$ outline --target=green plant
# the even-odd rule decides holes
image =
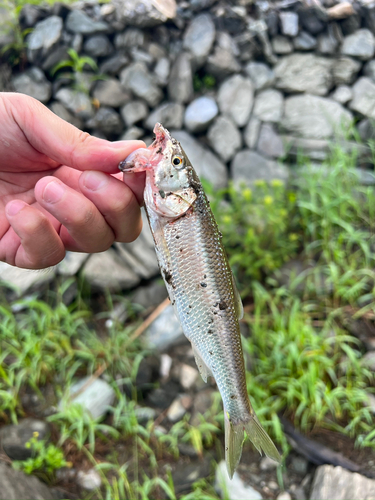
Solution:
[[[216,85],[216,80],[214,76],[208,74],[204,74],[203,76],[198,75],[200,74],[195,74],[193,78],[193,87],[195,92],[206,91],[208,91],[214,89]]]
[[[21,470],[27,474],[31,474],[35,472],[42,473],[51,478],[55,471],[63,467],[69,467],[72,465],[64,459],[64,455],[62,450],[51,443],[47,444],[45,440],[39,440],[38,437],[39,436],[38,432],[34,432],[33,437],[24,445],[32,451],[32,457],[22,461],[13,461],[12,465],[14,469]]]

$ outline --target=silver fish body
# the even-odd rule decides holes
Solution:
[[[214,377],[223,400],[225,419],[225,452],[228,474],[232,477],[240,459],[245,430],[257,449],[276,460],[280,459],[278,451],[256,417],[248,396],[239,324],[243,312],[242,305],[222,243],[220,233],[199,179],[182,148],[161,125],[157,124],[155,128],[156,139],[148,150],[138,150],[120,164],[120,170],[146,171],[145,205],[154,241],[159,264],[171,300],[186,336],[191,343],[199,370],[204,380],[210,375]]]

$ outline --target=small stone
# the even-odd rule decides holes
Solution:
[[[374,59],[367,62],[364,67],[364,75],[368,77],[375,82],[375,59]]]
[[[12,78],[14,89],[18,92],[28,95],[37,99],[43,103],[48,102],[51,96],[52,91],[52,87],[51,83],[47,80],[44,74],[38,67],[33,67]]]
[[[130,49],[130,54],[134,62],[141,62],[145,64],[150,69],[154,62],[154,58],[147,52],[141,49],[137,48],[134,48]]]
[[[244,483],[236,471],[234,474],[232,480],[229,478],[224,460],[222,460],[217,467],[215,475],[215,490],[220,494],[222,499],[229,500],[260,500],[263,498],[261,494],[251,486]]]
[[[194,384],[199,374],[196,368],[191,367],[191,366],[186,364],[182,364],[181,366],[180,373],[180,382],[183,388],[187,390],[191,388]]]
[[[57,91],[55,96],[57,100],[61,102],[64,106],[76,116],[84,120],[91,119],[94,115],[94,109],[91,102],[89,96],[85,93],[68,88],[62,88]]]
[[[92,468],[87,471],[78,471],[77,476],[77,481],[80,486],[85,489],[91,491],[100,488],[102,481],[100,475],[96,470]]]
[[[119,140],[136,140],[140,139],[145,135],[145,131],[142,129],[136,126],[132,126],[124,132],[121,136]]]
[[[86,122],[86,126],[89,128],[94,128],[99,130],[103,132],[107,138],[111,138],[121,133],[123,129],[123,123],[119,115],[113,108],[109,107],[101,106],[93,118]]]
[[[55,101],[50,106],[51,111],[64,120],[71,124],[80,129],[83,129],[83,122],[77,117],[76,117],[70,112],[60,103]]]
[[[277,482],[272,480],[267,483],[268,488],[269,488],[274,491],[279,489],[279,486]]]
[[[184,119],[185,125],[188,130],[194,133],[196,133],[205,131],[212,122],[217,115],[219,110],[215,100],[212,97],[203,96],[196,99],[189,104],[186,109]]]
[[[339,40],[333,36],[333,33],[329,32],[328,33],[322,34],[318,37],[317,49],[320,54],[325,55],[334,55],[336,52],[338,48],[339,44]]]
[[[57,16],[51,16],[44,20],[37,23],[34,29],[27,39],[27,53],[29,62],[34,63],[40,58],[45,58],[49,53],[58,43],[62,36],[63,22],[61,18]]]
[[[88,384],[90,377],[85,377],[73,384],[68,391],[67,398],[60,401],[59,408],[63,409],[68,407],[72,404],[80,404],[84,410],[89,412],[93,419],[98,419],[106,414],[110,406],[112,406],[115,400],[115,390],[106,382],[99,378]]]
[[[113,75],[117,75],[129,62],[129,58],[124,54],[119,54],[117,53],[109,58],[104,60],[100,67],[100,73],[105,74]]]
[[[57,266],[57,271],[59,275],[68,276],[73,276],[77,274],[83,265],[86,261],[88,259],[89,255],[85,253],[73,252],[67,251],[65,257]]]
[[[245,78],[241,75],[234,75],[225,80],[221,85],[218,92],[218,102],[221,113],[230,117],[238,127],[243,127],[248,121],[253,105],[253,86],[249,78]]]
[[[24,295],[27,291],[38,288],[52,281],[55,276],[55,269],[51,268],[44,270],[43,273],[36,271],[14,267],[4,262],[0,262],[0,284],[5,287],[10,284],[18,297]],[[14,141],[13,146],[17,147],[16,141]]]
[[[171,357],[167,354],[161,354],[160,359],[160,377],[164,380],[168,379],[169,377],[173,361]]]
[[[294,37],[298,34],[299,24],[298,15],[294,12],[280,12],[279,16],[281,24],[281,30],[283,34],[283,35],[287,36]]]
[[[341,85],[336,88],[336,90],[332,93],[331,98],[340,103],[344,105],[345,104],[351,100],[353,96],[353,93],[351,88],[345,85]]]
[[[355,500],[370,499],[375,497],[375,480],[367,478],[360,474],[350,472],[339,466],[335,467],[331,465],[322,465],[316,469],[310,497],[311,500],[332,500],[338,498]]]
[[[159,280],[153,281],[145,286],[137,287],[137,288],[132,299],[132,303],[141,305],[145,309],[147,309],[158,306],[167,296],[167,291],[165,286],[161,279],[157,279]]]
[[[185,103],[190,101],[193,95],[193,88],[192,71],[189,53],[183,52],[177,56],[177,58],[172,66],[168,84],[168,93],[170,100],[179,103]]]
[[[85,41],[84,46],[84,50],[89,56],[94,57],[105,57],[111,54],[114,50],[112,45],[107,36],[102,34],[98,34],[90,37]]]
[[[115,35],[114,44],[117,49],[130,49],[143,46],[145,42],[145,35],[143,31],[137,28],[129,27],[124,31]]]
[[[175,0],[165,0],[162,2],[156,2],[152,0],[114,0],[113,4],[115,5],[118,19],[127,23],[128,25],[135,26],[142,28],[155,26],[164,23],[169,19],[173,19],[176,15],[177,6]]]
[[[156,122],[162,123],[165,127],[169,129],[174,128],[180,129],[182,127],[184,116],[184,106],[179,103],[174,103],[168,102],[161,105],[152,112],[144,122],[144,126],[150,130],[153,130]]]
[[[257,117],[253,116],[252,116],[249,121],[244,131],[244,140],[246,145],[251,149],[255,149],[256,146],[258,141],[259,134],[261,122]]]
[[[133,92],[135,96],[143,99],[152,107],[156,106],[162,98],[162,94],[161,90],[158,86],[154,76],[150,74],[145,64],[139,62],[135,62],[123,70],[120,75],[120,81],[124,88]]]
[[[285,37],[280,35],[276,35],[272,40],[272,48],[274,53],[282,55],[289,54],[293,51],[293,47],[292,43],[289,39]]]
[[[176,397],[177,397],[179,388],[178,384],[177,384],[170,380],[166,383],[162,387],[154,389],[151,393],[148,394],[147,399],[147,404],[151,404],[153,406],[162,410],[168,409],[173,402]]]
[[[114,250],[111,248],[106,251],[99,254],[92,254],[84,266],[83,271],[83,275],[90,284],[93,289],[117,291],[132,288],[140,282],[140,278],[136,275],[132,269],[127,266]]]
[[[135,124],[147,117],[148,113],[148,108],[146,104],[142,101],[138,100],[133,100],[122,107],[120,111],[123,119],[126,125],[130,127]]]
[[[356,76],[362,66],[360,62],[348,57],[340,57],[334,61],[332,69],[333,78],[335,85],[346,84],[351,84],[355,80]]]
[[[210,15],[205,13],[194,17],[192,21],[185,32],[182,46],[192,54],[192,61],[195,68],[198,68],[202,66],[206,60],[210,52],[215,39],[215,25]]]
[[[251,62],[246,65],[245,70],[250,77],[252,81],[255,90],[262,90],[266,88],[271,87],[274,83],[275,79],[275,75],[272,69],[267,65],[263,63],[255,62]]]
[[[267,89],[257,94],[255,101],[253,114],[262,121],[267,122],[271,122],[276,123],[280,122],[283,114],[283,110],[284,102],[282,93],[276,90],[272,89]]]
[[[215,49],[213,54],[209,55],[206,67],[207,69],[207,73],[211,74],[219,79],[222,79],[229,75],[237,73],[242,69],[236,58],[232,50],[223,48],[217,45]]]
[[[86,14],[81,10],[72,10],[68,15],[66,21],[66,29],[71,32],[76,33],[87,35],[100,33],[109,31],[109,27],[107,23],[100,21],[95,21]]]
[[[185,131],[172,131],[172,136],[182,143],[181,144],[200,178],[203,178],[210,182],[215,189],[220,189],[227,186],[228,174],[227,170],[224,164],[219,160],[217,156],[208,149],[203,147],[198,141]]]
[[[356,57],[361,60],[367,60],[371,59],[374,55],[375,49],[375,40],[373,34],[367,29],[361,29],[344,38],[341,50],[341,54],[348,56]]]
[[[371,351],[369,352],[368,352],[363,356],[361,360],[361,364],[365,367],[370,369],[371,371],[375,371],[375,352]]]
[[[159,59],[154,69],[154,73],[157,80],[160,85],[165,86],[168,82],[169,75],[170,71],[170,63],[168,58],[166,57],[162,57],[164,58]]]
[[[375,82],[366,77],[360,77],[352,87],[353,98],[349,105],[350,109],[361,114],[366,117],[374,119],[375,117]]]
[[[280,493],[277,497],[276,500],[292,500],[292,499],[291,495],[287,492],[283,491],[285,492]]]
[[[192,399],[189,395],[179,395],[173,402],[167,411],[167,415],[168,419],[172,422],[176,422],[180,420],[185,414],[187,410],[191,405]]]
[[[284,156],[285,152],[282,140],[280,136],[276,133],[272,125],[267,123],[262,124],[260,131],[257,148],[260,154],[273,158],[279,158]]]
[[[172,305],[169,305],[158,317],[151,325],[146,332],[145,339],[149,347],[158,349],[160,351],[165,351],[171,346],[183,342],[185,339],[181,326],[174,312]]]
[[[93,92],[93,97],[99,101],[100,105],[104,106],[108,106],[112,107],[117,108],[123,105],[130,100],[130,94],[123,90],[123,89],[118,79],[107,77],[105,80],[97,82],[97,83]]]
[[[66,46],[59,46],[54,49],[52,49],[49,55],[45,57],[41,65],[42,70],[46,73],[53,69],[60,61],[64,60],[68,60],[71,58],[70,57],[67,51],[68,50]]]
[[[270,181],[275,179],[279,179],[283,181],[287,181],[289,176],[289,171],[286,166],[265,158],[259,154],[253,151],[244,149],[236,154],[231,164],[232,179],[237,186],[242,182],[252,185],[257,180],[261,180]]]
[[[38,440],[46,440],[50,432],[49,424],[43,421],[32,418],[26,418],[21,420],[18,424],[12,425],[7,425],[1,428],[0,433],[0,445],[4,452],[13,460],[26,460],[33,456],[33,450],[26,447],[26,443],[34,436],[34,433],[38,433]]]
[[[373,120],[367,119],[368,118],[365,119],[360,121],[357,127],[360,137],[363,142],[367,142],[370,139],[375,139],[375,129],[374,125]]]
[[[226,162],[232,159],[236,152],[241,147],[242,141],[241,135],[234,123],[228,118],[220,115],[209,128],[207,136],[212,148],[217,152],[224,162]]]
[[[299,9],[298,13],[300,22],[302,26],[305,30],[313,35],[315,35],[323,31],[326,25],[318,16],[318,9],[312,8],[306,7],[308,8],[303,8]]]
[[[155,409],[148,407],[137,407],[139,408],[135,408],[134,412],[138,422],[142,425],[147,424],[147,422],[155,420],[156,416],[156,412]]]
[[[279,465],[279,463],[272,459],[266,456],[262,458],[260,462],[259,467],[261,471],[270,471],[276,469]]]
[[[304,457],[300,456],[293,456],[292,458],[291,465],[294,471],[301,475],[301,476],[305,476],[306,475],[309,463],[308,462]]]
[[[312,36],[312,35],[305,31],[301,31],[298,36],[293,39],[293,43],[294,47],[296,50],[307,51],[315,49],[317,42],[316,38]]]
[[[34,476],[27,475],[19,471],[17,471],[9,467],[2,463],[0,463],[0,486],[1,496],[5,499],[15,499],[32,500],[36,499],[41,500],[49,500],[61,498],[60,495],[56,494],[56,490],[48,488],[45,483],[42,482]]]

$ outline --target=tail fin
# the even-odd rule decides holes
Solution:
[[[244,433],[245,429],[249,438],[255,447],[260,453],[264,452],[268,457],[278,462],[281,462],[281,457],[277,449],[265,430],[264,430],[254,413],[247,422],[240,422],[236,424],[232,424],[229,419],[229,415],[225,412],[225,455],[228,474],[231,479],[240,460],[242,453],[242,449],[244,438]]]

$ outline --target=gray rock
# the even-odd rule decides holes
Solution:
[[[332,32],[328,31],[327,33],[321,34],[318,38],[317,49],[320,54],[325,55],[334,55],[336,52],[339,46],[339,40],[334,36]]]
[[[131,58],[136,62],[144,62],[150,70],[154,62],[154,59],[152,55],[151,55],[147,52],[146,51],[139,48],[131,48],[130,51]]]
[[[137,62],[132,64],[123,70],[120,75],[120,81],[126,90],[132,91],[134,95],[145,100],[151,107],[156,106],[162,98],[162,90],[159,88],[155,79],[149,72],[145,64],[143,63]]]
[[[276,498],[276,500],[292,500],[292,497],[289,492],[285,491],[280,493],[279,494]]]
[[[224,81],[219,88],[217,99],[221,113],[225,114],[231,118],[237,126],[242,127],[247,123],[253,106],[253,86],[249,78],[245,78],[241,75],[233,75]]]
[[[247,146],[251,149],[255,149],[256,145],[258,141],[259,134],[261,122],[257,117],[253,116],[252,116],[249,121],[244,131],[244,141]]]
[[[220,47],[221,46],[216,45],[214,53],[209,56],[206,65],[207,73],[211,74],[220,79],[224,78],[232,73],[236,73],[240,71],[241,67],[234,55],[232,50]]]
[[[55,276],[55,269],[51,268],[44,270],[42,273],[37,271],[18,268],[5,263],[6,262],[0,262],[0,282],[1,286],[6,286],[8,283],[14,291],[15,290],[17,296],[22,296],[28,291],[32,289],[38,288],[52,281]]]
[[[141,121],[148,116],[148,108],[144,101],[137,100],[133,100],[122,107],[120,111],[125,124],[129,127]]]
[[[115,35],[114,42],[116,49],[130,49],[143,46],[145,42],[145,35],[143,31],[137,28],[129,27],[124,31]]]
[[[55,492],[34,476],[27,475],[19,471],[14,470],[2,463],[0,463],[0,489],[2,498],[9,500],[52,500],[60,498]]]
[[[231,119],[220,115],[209,128],[207,136],[211,146],[219,155],[224,160],[222,161],[227,162],[233,158],[235,154],[240,148],[242,144],[242,140],[241,135],[237,128]]]
[[[177,57],[171,68],[168,86],[168,95],[170,100],[179,103],[185,103],[190,101],[193,95],[193,88],[192,71],[189,53],[181,52]]]
[[[194,17],[184,34],[183,47],[192,54],[192,62],[194,67],[198,68],[202,66],[206,60],[210,52],[215,39],[215,26],[211,16],[207,13]]]
[[[149,27],[164,23],[169,19],[173,19],[176,14],[176,4],[175,0],[170,0],[167,2],[156,2],[152,0],[114,0],[113,3],[115,5],[118,19],[125,22],[127,25],[141,27],[139,28]]]
[[[360,77],[357,81],[352,88],[353,94],[353,98],[349,105],[350,109],[366,117],[371,118],[375,118],[375,82],[366,77]]]
[[[33,63],[34,62],[41,58],[45,58],[48,54],[58,43],[62,36],[63,22],[61,18],[57,16],[51,16],[37,24],[27,40],[27,55],[29,62]]]
[[[292,458],[291,465],[293,470],[302,476],[305,476],[307,472],[309,464],[308,460],[302,456],[297,455],[299,456],[293,456]]]
[[[283,128],[299,136],[319,139],[332,137],[335,133],[339,133],[343,127],[348,127],[353,118],[351,113],[342,107],[342,105],[330,99],[306,94],[299,96],[292,96],[285,99],[284,114],[282,121]]]
[[[197,379],[199,375],[198,370],[195,368],[183,363],[180,368],[180,373],[179,377],[180,383],[184,389],[188,390],[189,389],[193,386]]]
[[[180,129],[182,126],[184,118],[184,107],[182,104],[178,103],[167,102],[162,104],[151,113],[145,121],[144,125],[147,129],[152,130],[157,122],[162,123],[167,129],[174,128]]]
[[[367,60],[371,59],[374,55],[375,49],[375,40],[373,34],[367,29],[361,29],[344,38],[341,50],[342,54],[348,56],[356,57],[361,60]]]
[[[234,474],[232,480],[230,480],[227,471],[225,461],[223,459],[217,466],[215,477],[215,489],[220,495],[223,500],[262,500],[262,495],[250,485],[245,485],[245,484],[236,471]]]
[[[100,73],[105,74],[113,75],[117,75],[129,62],[129,58],[124,54],[117,53],[112,56],[104,61],[100,66]]]
[[[89,96],[85,93],[68,88],[60,88],[56,93],[55,98],[59,101],[70,111],[76,116],[84,120],[88,120],[94,116],[94,109],[91,102]]]
[[[366,118],[359,123],[357,127],[361,140],[364,142],[368,141],[370,139],[375,139],[375,130],[374,121]]]
[[[266,456],[264,456],[261,460],[259,464],[259,467],[261,471],[271,471],[276,469],[279,465],[279,463],[272,459]]]
[[[300,92],[304,92],[319,95],[326,95],[332,86],[332,82],[331,69],[334,62],[330,59],[317,56],[313,54],[299,54],[297,53],[281,58],[275,68],[276,82],[276,87],[289,93]]]
[[[177,397],[172,403],[168,409],[167,414],[168,419],[172,422],[176,422],[182,418],[191,404],[192,400],[191,396],[183,394]]]
[[[83,488],[87,490],[92,491],[100,487],[102,483],[101,477],[98,471],[92,468],[84,472],[83,470],[77,472],[77,483]]]
[[[316,38],[314,37],[309,33],[305,31],[301,31],[293,40],[293,45],[296,50],[307,51],[315,49],[317,42]]]
[[[29,27],[35,27],[38,21],[45,16],[46,11],[42,8],[37,5],[25,4],[22,8],[19,16],[20,20],[22,26]]]
[[[28,441],[33,437],[35,431],[38,433],[38,439],[41,440],[47,439],[50,433],[50,429],[49,424],[43,421],[32,418],[25,418],[16,425],[7,425],[1,428],[0,433],[0,445],[4,452],[13,460],[26,460],[33,455],[33,450],[25,446]]]
[[[203,96],[196,99],[189,104],[186,109],[184,119],[185,125],[188,130],[194,133],[202,132],[207,129],[217,115],[219,110],[215,100],[212,97]]]
[[[363,72],[364,72],[364,75],[368,77],[375,82],[375,59],[369,61],[365,64]]]
[[[93,97],[97,99],[101,105],[106,106],[110,106],[115,108],[119,107],[123,105],[130,100],[130,96],[122,87],[118,79],[108,77],[105,80],[97,82],[97,83],[93,92]]]
[[[26,71],[13,77],[12,81],[14,88],[17,92],[23,93],[35,98],[44,103],[48,102],[51,96],[52,91],[52,87],[51,83],[47,80],[44,74],[40,69],[36,67],[32,67]]]
[[[137,288],[132,298],[132,303],[141,305],[145,309],[147,309],[158,306],[167,296],[167,291],[164,282],[160,279],[158,279],[153,281],[145,286],[137,287]]]
[[[57,273],[64,276],[73,276],[77,274],[83,265],[86,261],[88,259],[89,255],[85,253],[73,252],[67,251],[65,257],[57,266]]]
[[[181,142],[182,146],[198,175],[211,183],[215,189],[226,187],[228,178],[227,170],[224,164],[209,150],[205,148],[195,139],[191,135],[184,131],[172,131],[172,136]]]
[[[124,132],[121,136],[119,140],[136,140],[140,139],[144,136],[145,132],[144,130],[139,127],[135,126],[132,126]]]
[[[174,312],[172,305],[169,305],[158,317],[151,325],[145,333],[145,341],[150,348],[155,348],[163,352],[173,345],[178,344],[184,341],[185,337],[183,333],[182,328]]]
[[[85,41],[84,46],[84,50],[89,56],[94,57],[105,57],[111,54],[115,50],[107,36],[102,34],[98,34],[90,37]]]
[[[276,90],[272,89],[267,89],[259,93],[258,93],[255,99],[253,114],[257,117],[262,121],[267,122],[279,123],[282,117],[283,113],[283,105],[284,107],[283,97],[282,93]]]
[[[362,66],[360,62],[348,57],[340,57],[334,61],[332,68],[333,82],[334,80],[335,85],[346,84],[351,84],[355,80],[356,76]]]
[[[67,51],[69,49],[65,46],[59,46],[54,49],[52,49],[51,53],[45,58],[43,60],[41,67],[42,68],[44,72],[46,72],[52,69],[58,63],[63,60],[67,60],[71,59]]]
[[[258,152],[264,156],[267,156],[273,158],[277,158],[282,157],[285,153],[283,143],[281,137],[275,132],[274,127],[270,124],[264,123],[261,127],[257,146]]]
[[[94,128],[99,130],[103,132],[106,137],[112,137],[120,134],[123,130],[124,126],[120,116],[113,108],[101,106],[93,118],[86,122],[86,126],[89,128]]]
[[[331,98],[338,102],[342,104],[345,104],[351,100],[353,96],[353,93],[351,88],[345,85],[341,85],[336,88],[336,90],[332,93]]]
[[[255,90],[261,90],[269,87],[273,85],[275,80],[275,75],[273,70],[267,65],[263,63],[255,62],[251,62],[246,65],[245,70],[250,77],[252,81]]]
[[[236,154],[231,164],[231,168],[232,178],[235,184],[237,185],[243,182],[251,184],[260,179],[268,181],[275,179],[279,179],[283,181],[287,181],[289,176],[289,172],[286,166],[265,158],[259,154],[253,151],[244,149]]]
[[[99,254],[92,254],[83,267],[83,276],[89,283],[93,289],[105,290],[106,289],[114,292],[119,290],[132,288],[140,282],[140,279],[131,268],[126,267],[125,263],[117,253],[111,247],[110,249]]]
[[[319,17],[321,11],[314,7],[310,8],[306,7],[298,10],[299,19],[302,27],[308,32],[315,35],[323,31],[326,26],[326,23],[322,21]]]
[[[286,12],[280,12],[279,16],[281,24],[281,28],[282,34],[287,36],[294,37],[298,34],[299,27],[299,23],[298,16],[295,12],[290,12],[284,11]]]
[[[72,404],[78,404],[82,406],[84,410],[88,411],[94,419],[100,418],[107,413],[108,409],[115,402],[115,390],[106,382],[99,378],[95,379],[92,383],[88,384],[90,377],[86,377],[79,380],[70,387],[66,398],[60,401],[59,406],[60,409],[68,408]]]
[[[160,85],[165,86],[168,82],[169,75],[170,71],[170,63],[168,58],[166,57],[162,57],[164,58],[159,59],[154,69],[154,73],[157,80]]]
[[[86,14],[81,10],[73,10],[69,12],[66,21],[66,29],[71,32],[75,33],[79,33],[85,35],[107,32],[109,31],[109,26],[107,23],[100,21],[95,21]]]
[[[52,103],[50,107],[51,111],[64,120],[80,129],[84,128],[83,127],[83,122],[77,117],[76,117],[71,113],[60,103],[56,101]]]
[[[275,54],[283,55],[292,53],[293,51],[293,46],[291,41],[287,38],[281,35],[276,35],[272,40],[272,49]]]
[[[347,499],[356,500],[375,498],[375,480],[367,478],[357,473],[353,473],[339,466],[335,467],[331,465],[323,465],[317,468],[312,486],[312,490],[310,496],[310,500],[343,500]]]

